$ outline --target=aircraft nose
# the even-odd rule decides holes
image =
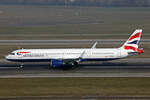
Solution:
[[[8,55],[4,57],[6,58],[4,59],[9,59],[9,55]]]
[[[6,57],[5,55],[5,59],[8,60],[12,58],[11,55],[7,55]]]

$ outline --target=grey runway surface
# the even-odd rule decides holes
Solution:
[[[68,70],[57,69],[53,69],[50,67],[50,63],[26,63],[23,68],[18,67],[20,66],[19,63],[16,63],[8,62],[3,59],[0,60],[0,78],[26,78],[45,77],[150,77],[150,58],[135,58],[137,59],[131,58],[127,58],[129,59],[124,59],[106,62],[95,62],[81,63],[79,67]]]
[[[100,39],[102,40],[97,39],[89,40],[84,39],[82,40],[0,40],[0,45],[47,45],[54,44],[52,45],[56,44],[54,45],[60,44],[58,45],[63,44],[71,44],[69,43],[74,44],[90,44],[95,42],[96,41],[100,43],[101,44],[119,44],[123,43],[128,39]],[[141,42],[141,44],[150,44],[150,39],[142,39]]]

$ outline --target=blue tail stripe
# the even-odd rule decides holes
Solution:
[[[138,42],[138,40],[134,40],[136,41],[128,42],[128,44],[137,44]]]

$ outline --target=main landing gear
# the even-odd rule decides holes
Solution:
[[[20,66],[20,68],[23,68],[24,67],[24,63],[21,63]]]

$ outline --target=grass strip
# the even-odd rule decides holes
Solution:
[[[16,96],[61,96],[59,95],[66,96],[66,95],[75,96],[97,95],[104,96],[134,96],[146,96],[150,95],[150,89],[149,85],[150,83],[150,79],[148,78],[28,78],[22,79],[24,78],[19,79],[15,78],[17,79],[0,79],[0,95],[1,97]]]

